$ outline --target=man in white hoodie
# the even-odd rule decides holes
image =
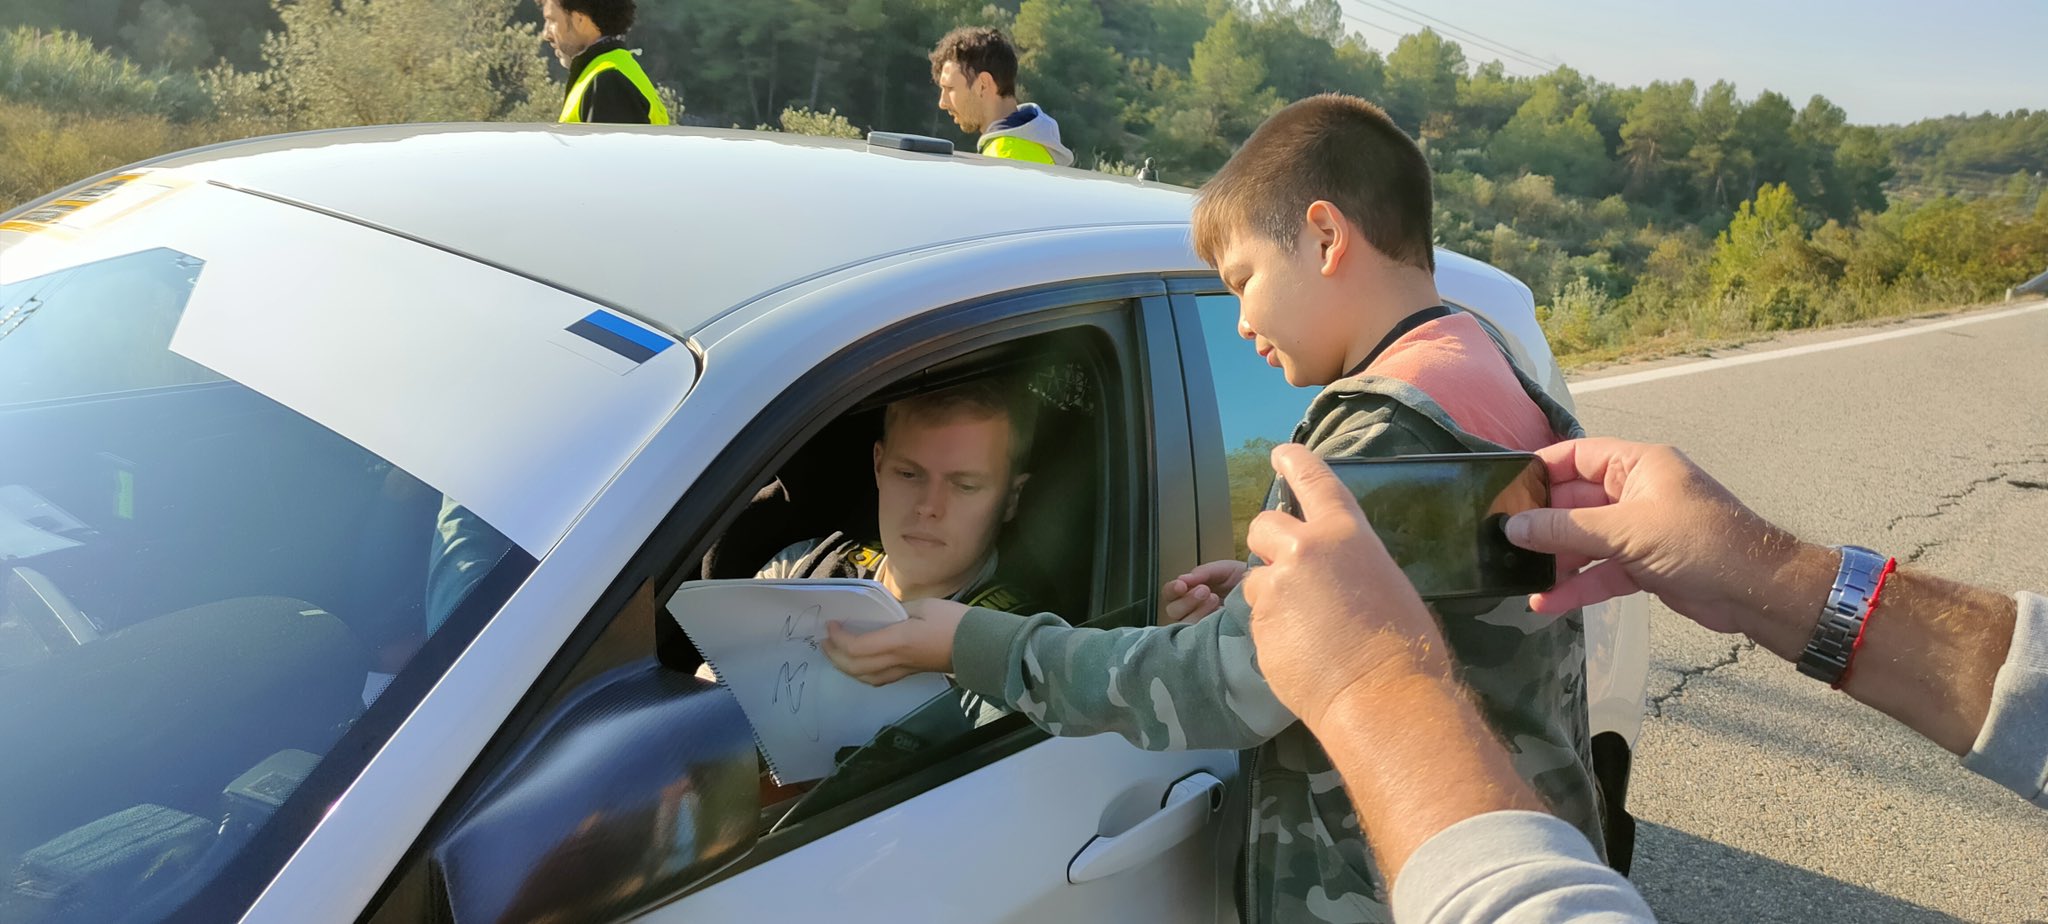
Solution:
[[[940,87],[939,107],[950,115],[962,131],[980,134],[977,151],[988,156],[1064,166],[1073,165],[1074,154],[1062,144],[1057,122],[1034,103],[1019,104],[1015,94],[1019,58],[1013,45],[999,30],[986,27],[960,27],[944,36],[930,55],[933,81]]]

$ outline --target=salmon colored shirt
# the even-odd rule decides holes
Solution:
[[[1426,322],[1394,341],[1364,369],[1365,373],[1401,380],[1411,384],[1432,398],[1463,431],[1510,449],[1529,452],[1558,441],[1544,413],[1527,394],[1505,355],[1472,315],[1460,312]]]

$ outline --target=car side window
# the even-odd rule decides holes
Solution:
[[[1198,295],[1194,299],[1222,431],[1223,462],[1228,480],[1231,525],[1235,553],[1240,561],[1247,557],[1246,537],[1250,522],[1263,508],[1273,477],[1269,456],[1274,445],[1289,440],[1319,389],[1290,386],[1278,370],[1269,366],[1237,331],[1239,304],[1236,295]]]
[[[1125,470],[1131,448],[1118,434],[1121,374],[1109,345],[1085,331],[1063,331],[1001,344],[888,381],[794,450],[706,553],[698,572],[706,579],[754,578],[801,591],[813,582],[851,579],[875,582],[896,599],[939,598],[1016,613],[1058,612],[1077,624],[1103,612],[1114,552],[1102,543],[1106,499],[1117,497],[1114,473]],[[839,744],[825,772],[825,747],[802,747],[815,768],[807,773],[763,773],[763,831],[784,830],[1026,725],[1021,718],[953,684],[926,684],[934,695],[873,731],[864,725],[822,729],[823,741]],[[771,730],[795,719],[748,701],[762,677],[719,678],[753,685],[738,688],[761,741],[777,740]],[[801,674],[830,669],[794,639]],[[1136,622],[1136,608],[1109,606],[1110,624]],[[788,614],[763,610],[760,618],[781,626]],[[826,681],[809,681],[812,690],[831,689]],[[707,665],[698,676],[717,676]]]

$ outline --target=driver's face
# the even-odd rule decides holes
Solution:
[[[1005,415],[983,419],[963,415],[937,422],[908,419],[898,422],[874,448],[881,539],[891,572],[899,585],[960,589],[984,563],[1001,527],[1012,512],[1015,489],[1022,482],[1009,474],[1010,426]]]

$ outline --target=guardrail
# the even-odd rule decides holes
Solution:
[[[2010,301],[2026,295],[2048,295],[2048,271],[2043,273],[2025,282],[2008,289],[2006,300]]]

